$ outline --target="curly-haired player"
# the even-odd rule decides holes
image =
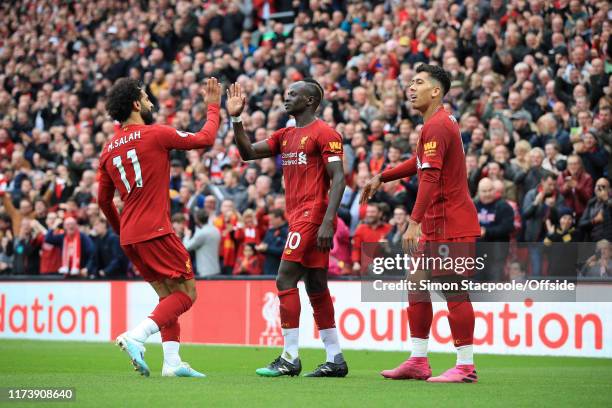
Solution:
[[[180,359],[179,352],[180,327],[177,317],[189,310],[196,298],[196,290],[193,272],[188,252],[175,234],[170,221],[168,192],[170,168],[169,153],[171,149],[191,150],[213,146],[219,125],[220,86],[216,79],[208,79],[204,91],[204,97],[208,107],[207,122],[199,132],[193,133],[179,131],[167,126],[153,125],[153,105],[139,83],[133,79],[123,78],[117,81],[108,93],[106,107],[111,117],[121,124],[114,136],[105,144],[100,158],[98,199],[100,208],[113,228],[120,236],[120,243],[127,256],[138,269],[144,279],[149,282],[159,297],[159,303],[149,316],[129,331],[117,337],[116,343],[127,352],[135,369],[145,376],[149,376],[149,369],[144,359],[144,342],[153,334],[160,331],[164,353],[162,376],[204,377]],[[115,190],[119,191],[124,207],[120,216],[113,202]]]

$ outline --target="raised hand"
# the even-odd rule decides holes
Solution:
[[[242,95],[241,87],[239,83],[233,83],[227,91],[227,100],[226,105],[229,115],[235,117],[240,116],[245,106],[246,100],[246,95]]]
[[[206,105],[213,104],[220,104],[221,96],[221,86],[216,78],[212,77],[207,79],[203,90],[203,97]]]

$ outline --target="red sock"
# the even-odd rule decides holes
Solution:
[[[163,342],[171,341],[180,342],[180,325],[177,318],[160,329],[160,333],[162,341]],[[167,297],[160,297],[159,302],[165,299]]]
[[[280,309],[281,327],[287,329],[299,327],[299,322],[301,307],[298,288],[292,288],[284,291],[279,291],[278,295],[280,303]]]
[[[334,312],[334,308],[331,296],[328,288],[324,292],[309,294],[310,302],[313,308],[313,316],[319,330],[322,330],[331,328],[335,328]]]
[[[428,293],[419,293],[417,294],[409,294],[409,307],[407,308],[410,332],[411,337],[426,339],[429,337],[430,330],[433,318],[433,313],[431,301]]]
[[[447,304],[449,312],[448,319],[450,328],[453,338],[455,347],[458,347],[473,344],[473,337],[475,322],[474,311],[471,303],[468,299],[464,301],[458,302],[447,301]]]
[[[186,294],[180,291],[176,291],[164,298],[156,307],[149,317],[155,322],[160,329],[165,327],[174,321],[176,321],[180,315],[189,310],[193,303],[190,297]]]

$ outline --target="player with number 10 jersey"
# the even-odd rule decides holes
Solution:
[[[286,196],[286,207],[289,223],[289,233],[277,275],[276,284],[278,290],[280,318],[284,342],[283,353],[266,367],[258,368],[255,374],[268,377],[293,376],[299,375],[302,369],[299,353],[299,326],[301,307],[298,283],[302,278],[313,309],[313,315],[326,350],[326,362],[305,375],[311,377],[345,377],[348,373],[348,366],[344,360],[338,340],[333,304],[327,283],[327,269],[334,232],[337,211],[345,185],[342,161],[343,156],[341,136],[324,122],[318,119],[315,114],[324,96],[324,90],[316,80],[308,78],[290,85],[284,98],[285,111],[295,119],[295,125],[278,130],[266,140],[252,144],[246,135],[240,117],[246,103],[246,97],[237,83],[228,90],[227,109],[231,117],[236,142],[243,160],[253,160],[280,155],[283,171]]]

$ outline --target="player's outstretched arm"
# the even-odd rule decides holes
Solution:
[[[244,131],[240,117],[243,111],[246,101],[246,95],[242,94],[241,88],[239,83],[231,84],[227,92],[227,110],[231,117],[236,143],[242,159],[246,161],[275,156],[266,140],[252,144]]]
[[[166,127],[167,131],[156,133],[158,141],[164,148],[169,150],[174,149],[184,150],[199,149],[209,147],[214,144],[219,127],[220,121],[219,115],[221,92],[221,87],[216,78],[207,79],[204,87],[202,93],[207,109],[206,122],[200,131],[196,133],[185,132]]]
[[[317,239],[317,245],[319,250],[326,251],[330,250],[333,244],[334,228],[334,222],[345,188],[345,180],[342,160],[338,161],[329,162],[326,164],[326,168],[330,181],[330,185],[329,200],[326,212],[318,232]]]
[[[417,170],[416,161],[416,157],[412,157],[412,158],[391,169],[386,170],[369,180],[364,187],[364,190],[360,198],[360,203],[363,204],[370,200],[383,183],[415,175]]]

